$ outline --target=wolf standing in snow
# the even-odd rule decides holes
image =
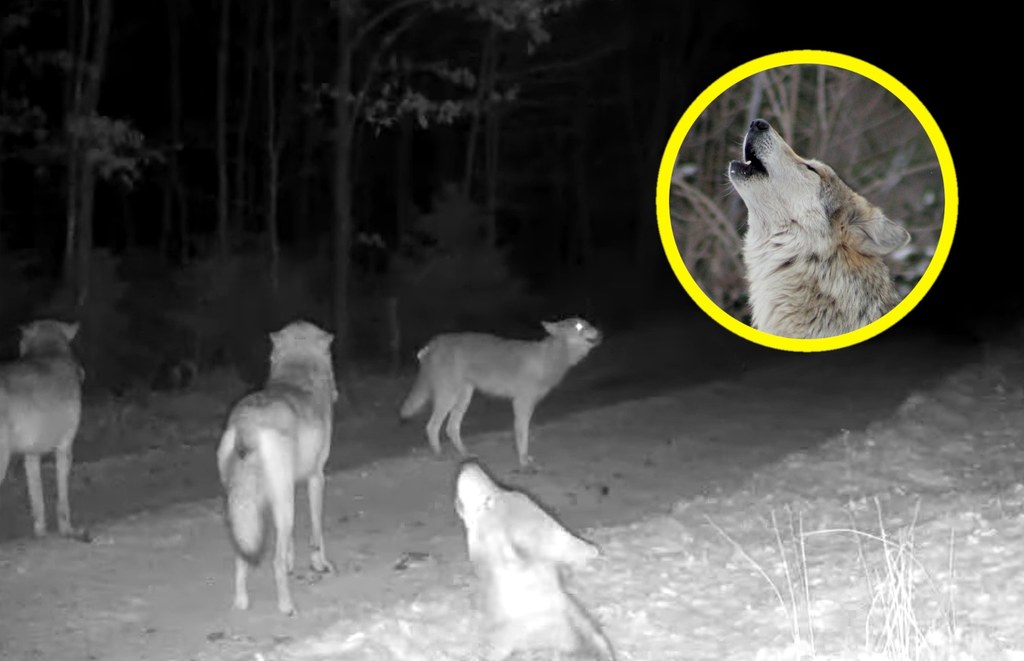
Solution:
[[[316,572],[333,573],[335,568],[328,559],[323,534],[324,467],[331,449],[333,405],[338,398],[329,349],[334,336],[307,322],[297,321],[270,335],[272,346],[269,377],[263,389],[245,396],[232,409],[217,452],[218,469],[227,497],[227,522],[236,553],[235,591],[234,606],[243,610],[249,607],[247,577],[250,566],[258,563],[264,551],[265,516],[269,510],[275,526],[276,538],[273,566],[280,613],[293,616],[295,609],[289,590],[288,575],[294,564],[293,531],[296,482],[307,482],[311,525],[311,566]]]
[[[597,547],[570,532],[525,494],[498,486],[477,461],[462,462],[457,472],[455,490],[455,510],[465,526],[468,555],[480,580],[487,627],[487,661],[502,661],[518,651],[552,651],[600,661],[614,661],[615,656],[611,646],[594,619],[565,588],[563,572],[566,567],[581,567],[600,553]]]
[[[0,484],[2,484],[12,454],[23,454],[25,471],[35,535],[46,535],[45,508],[41,472],[41,455],[51,452],[55,455],[57,491],[57,527],[61,535],[89,542],[89,532],[72,527],[69,500],[69,479],[72,462],[72,448],[79,426],[81,415],[81,385],[84,373],[69,347],[79,329],[79,324],[47,320],[38,320],[22,327],[18,360],[0,367]]]
[[[602,333],[582,318],[570,318],[557,322],[542,322],[548,337],[537,341],[508,339],[481,333],[452,333],[435,336],[417,355],[420,365],[417,380],[401,407],[400,417],[406,419],[416,414],[431,399],[434,408],[425,428],[429,443],[435,454],[441,454],[440,427],[447,417],[446,430],[449,438],[460,454],[466,456],[466,451],[461,438],[461,424],[475,390],[512,401],[516,447],[520,466],[525,467],[533,463],[529,453],[529,426],[536,404],[562,381],[569,369],[584,359],[602,340]]]
[[[823,338],[854,331],[880,318],[900,301],[888,269],[882,257],[907,244],[911,235],[846,185],[826,163],[801,158],[764,119],[755,119],[750,125],[743,144],[743,161],[730,162],[728,177],[748,209],[748,229],[744,240],[743,257],[746,267],[753,326],[765,332],[791,338]]]

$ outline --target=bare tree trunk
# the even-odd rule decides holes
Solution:
[[[4,183],[4,159],[3,155],[5,152],[4,137],[0,133],[0,258],[2,258],[5,251],[4,232],[4,216],[5,212]]]
[[[398,137],[396,141],[396,169],[395,184],[396,218],[395,237],[399,242],[404,232],[408,230],[411,224],[413,203],[411,186],[412,178],[413,120],[411,115],[405,114],[399,120]]]
[[[93,239],[93,206],[95,187],[95,170],[87,165],[81,169],[80,194],[79,202],[80,206],[79,227],[77,246],[77,293],[76,302],[79,309],[83,308],[88,301],[91,259]]]
[[[62,274],[65,286],[70,292],[74,292],[76,271],[75,264],[75,245],[78,233],[78,212],[80,151],[78,133],[76,123],[82,96],[82,80],[85,69],[84,64],[87,51],[91,12],[87,2],[80,5],[77,0],[68,0],[68,13],[67,34],[68,52],[75,55],[64,90],[65,126],[67,133],[67,179],[65,239]],[[85,16],[79,16],[80,9]]]
[[[266,227],[270,257],[270,276],[271,290],[276,302],[279,288],[280,252],[278,232],[277,206],[278,196],[278,147],[276,133],[277,114],[275,77],[276,73],[276,60],[274,38],[274,0],[268,0],[265,21],[266,80],[265,84],[266,98],[266,128],[267,186]]]
[[[745,122],[750,122],[759,116],[765,93],[765,89],[767,82],[766,74],[762,73],[752,77],[752,87],[750,97],[747,103],[746,113]],[[742,201],[739,195],[731,195],[726,203],[727,212],[731,218],[737,217],[741,211]]]
[[[353,125],[347,97],[352,85],[352,53],[350,39],[350,25],[345,2],[338,2],[337,7],[337,55],[335,86],[337,93],[335,104],[335,138],[333,202],[333,315],[335,356],[340,365],[347,363],[350,347],[349,326],[350,298],[349,282],[351,270],[352,220],[351,197],[351,152]]]
[[[385,299],[388,334],[388,347],[390,358],[390,369],[392,374],[397,374],[401,367],[401,331],[399,309],[399,299],[397,295],[390,294]]]
[[[4,134],[0,132],[0,257],[4,252],[4,237],[3,233],[4,227],[5,202],[4,191],[4,178],[5,170],[4,166],[6,153],[5,146]],[[7,58],[4,51],[0,51],[0,100],[4,99],[2,91],[5,89],[10,75],[11,65],[10,58]]]
[[[230,0],[221,0],[220,27],[217,62],[216,135],[216,146],[218,185],[218,218],[217,223],[218,247],[222,259],[227,257],[229,246],[229,198],[230,194],[228,173],[227,118],[226,119],[228,84],[227,78],[229,58],[230,30]],[[168,0],[172,3],[176,0]]]
[[[568,173],[563,168],[557,168],[549,176],[550,182],[552,206],[551,220],[548,227],[538,230],[548,232],[549,239],[544,242],[550,246],[546,255],[550,265],[561,272],[563,265],[572,264],[573,240],[573,231],[568,186],[569,188]],[[551,127],[551,136],[548,141],[549,148],[548,155],[545,161],[549,163],[560,163],[565,161],[570,137],[568,131],[560,127]]]
[[[592,263],[593,246],[590,201],[588,194],[586,159],[587,151],[587,112],[588,104],[585,100],[590,96],[584,92],[579,94],[576,110],[573,114],[572,133],[570,144],[572,155],[572,173],[575,202],[575,210],[574,214],[576,229],[574,238],[576,265],[585,267]]]
[[[292,207],[294,212],[291,220],[296,236],[305,242],[311,232],[312,225],[314,188],[311,184],[311,174],[315,169],[314,160],[318,133],[317,124],[311,117],[301,123],[301,145],[298,150],[297,161],[297,178]]]
[[[486,119],[485,136],[485,202],[488,221],[486,241],[488,245],[494,247],[497,242],[497,216],[500,143],[501,109],[500,105],[495,105],[490,108]]]
[[[164,181],[161,191],[161,221],[160,234],[158,244],[158,251],[162,258],[170,260],[170,248],[173,229],[173,199],[169,181]]]
[[[96,113],[105,65],[112,14],[112,0],[98,0],[98,12],[94,27],[91,18],[91,8],[86,0],[81,23],[83,31],[78,51],[86,56],[77,62],[79,70],[74,98],[75,103],[69,114],[69,127],[71,131],[69,166],[69,196],[68,237],[74,241],[65,254],[65,274],[74,273],[76,288],[76,302],[79,310],[86,304],[88,297],[89,270],[93,235],[92,219],[95,182],[95,171],[88,152],[90,146],[82,142],[79,132],[88,131],[87,122]],[[69,268],[77,256],[77,269]]]
[[[665,141],[660,134],[665,127],[669,106],[671,92],[663,86],[658,86],[654,106],[647,121],[648,131],[640,149],[640,159],[637,164],[637,181],[650,182],[655,180],[657,173],[660,147]],[[652,256],[659,248],[656,218],[656,208],[653,195],[647,195],[642,197],[635,253],[636,264],[642,271],[642,276],[645,280],[656,261]],[[660,74],[656,80],[670,80],[675,69],[675,61],[671,53],[662,53],[658,63]]]
[[[170,130],[172,146],[168,159],[168,169],[169,187],[172,201],[167,208],[177,221],[180,238],[180,260],[183,264],[188,262],[188,225],[185,193],[181,178],[179,163],[179,155],[182,145],[181,112],[180,22],[178,0],[167,0],[170,57]]]
[[[463,178],[461,189],[461,194],[466,198],[470,197],[473,176],[477,143],[483,116],[487,109],[487,101],[494,84],[494,76],[496,69],[498,36],[496,27],[492,25],[484,39],[483,50],[478,79],[478,87],[471,124],[467,139]],[[487,235],[488,245],[493,245],[496,235],[493,218],[490,218],[487,229]]]
[[[477,92],[472,114],[472,121],[467,135],[463,168],[463,180],[461,184],[461,193],[465,196],[470,193],[477,141],[487,93],[486,84],[489,80],[488,74],[495,38],[493,26],[484,38],[480,67],[477,76]]]
[[[728,21],[728,13],[716,6],[705,7],[696,3],[679,3],[673,7],[678,13],[665,16],[664,25],[680,24],[680,29],[673,28],[672,35],[683,47],[679,49],[661,49],[655,63],[644,62],[645,72],[649,71],[651,63],[657,70],[654,76],[644,76],[648,80],[674,80],[673,86],[654,86],[650,94],[630,89],[633,81],[628,59],[625,64],[623,86],[630,135],[634,148],[636,181],[649,188],[657,173],[662,148],[669,135],[674,117],[674,106],[680,95],[685,95],[689,79],[678,77],[682,62],[699,62],[715,39],[719,37],[723,24]],[[640,197],[638,232],[635,237],[634,258],[643,278],[648,277],[659,261],[652,256],[661,249],[657,229],[655,200],[652,194]],[[633,105],[637,99],[650,100],[641,117]],[[659,34],[634,38],[657,39],[668,32],[667,28],[659,27]]]
[[[831,139],[833,126],[830,120],[828,109],[829,109],[827,67],[820,65],[816,67],[815,103],[818,122],[818,132],[812,153],[825,154],[830,153]]]
[[[318,124],[313,117],[306,116],[301,123],[302,136],[298,167],[298,175],[297,188],[294,200],[294,211],[292,221],[296,229],[297,236],[305,237],[309,230],[310,226],[312,188],[310,184],[310,176],[315,169],[313,165],[314,149],[316,145],[317,128]],[[313,46],[305,40],[300,41],[302,49],[302,79],[307,84],[311,84],[315,75]]]
[[[248,128],[251,112],[251,104],[255,66],[259,20],[259,4],[253,4],[249,6],[251,12],[248,17],[249,23],[246,35],[246,55],[243,70],[243,82],[237,128],[235,168],[235,182],[234,186],[235,202],[233,226],[237,229],[243,228],[249,202],[247,192],[251,189],[246,186],[247,176],[246,159]]]
[[[279,291],[280,263],[279,205],[281,185],[280,175],[282,158],[291,138],[295,112],[295,93],[298,64],[298,35],[303,16],[303,4],[301,0],[292,0],[287,43],[287,59],[284,78],[284,92],[278,110],[277,95],[277,63],[274,23],[275,19],[274,0],[268,0],[265,28],[265,48],[267,60],[266,73],[266,127],[267,179],[268,194],[266,220],[270,252],[271,284],[275,297]]]

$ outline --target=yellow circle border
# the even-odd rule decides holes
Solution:
[[[767,347],[794,352],[817,352],[844,348],[867,340],[883,332],[905,317],[922,300],[934,283],[946,262],[954,237],[958,207],[958,190],[953,160],[947,144],[935,120],[924,105],[909,89],[888,73],[862,60],[835,52],[814,50],[798,50],[774,53],[752,60],[726,73],[704,90],[686,110],[674,129],[664,151],[658,173],[656,193],[656,210],[661,241],[670,265],[686,291],[702,310],[725,328],[745,339]],[[848,70],[861,75],[880,85],[894,95],[911,111],[928,135],[938,160],[943,181],[944,197],[943,223],[936,249],[924,274],[904,299],[884,316],[857,330],[827,338],[799,339],[779,336],[758,330],[740,321],[723,310],[703,292],[684,264],[675,239],[670,216],[670,200],[671,180],[679,150],[690,129],[707,107],[729,88],[751,76],[769,69],[790,65],[825,65]]]

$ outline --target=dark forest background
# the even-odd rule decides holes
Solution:
[[[300,315],[335,331],[338,362],[348,368],[399,367],[432,333],[460,328],[537,334],[537,318],[579,314],[612,329],[638,322],[662,309],[697,309],[678,285],[661,251],[654,211],[655,181],[663,147],[681,113],[704,87],[731,68],[760,55],[792,48],[832,49],[865,59],[899,78],[924,101],[943,129],[958,169],[961,199],[959,229],[946,270],[931,294],[906,323],[974,329],[983,312],[1014,309],[1016,289],[981,285],[1013,278],[1012,261],[992,259],[992,247],[976,229],[982,172],[967,133],[973,55],[934,45],[955,26],[945,17],[857,11],[838,22],[821,14],[749,2],[707,3],[606,0],[135,0],[7,0],[0,9],[0,331],[5,357],[13,351],[17,324],[42,315],[82,321],[78,348],[93,388],[120,390],[155,378],[166,366],[187,362],[201,371],[227,365],[254,380],[265,370],[265,333]],[[954,29],[966,29],[971,19],[959,16]]]

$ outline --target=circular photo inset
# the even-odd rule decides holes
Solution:
[[[658,180],[657,201],[660,235],[668,258],[683,287],[707,313],[728,329],[758,344],[791,351],[820,351],[846,347],[875,336],[904,317],[926,295],[946,260],[956,227],[957,189],[951,155],[937,124],[920,101],[892,76],[861,60],[823,51],[792,51],[754,60],[722,77],[700,96],[683,115],[666,147]]]

